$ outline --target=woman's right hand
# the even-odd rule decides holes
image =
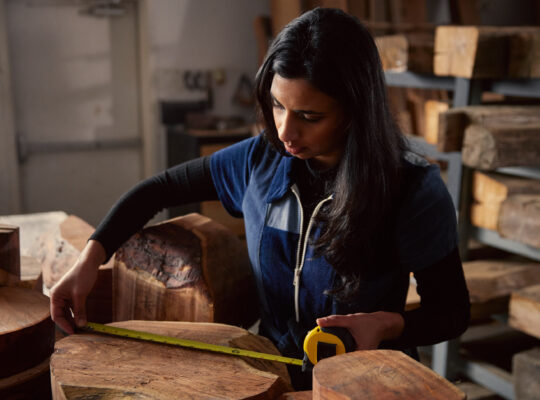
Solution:
[[[106,260],[106,254],[102,245],[98,242],[94,240],[90,240],[85,247],[74,266],[57,282],[51,290],[50,301],[51,318],[60,328],[69,334],[73,334],[75,325],[82,328],[86,323],[86,299],[92,289],[97,278],[98,267]]]

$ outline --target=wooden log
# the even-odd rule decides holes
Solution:
[[[49,358],[48,357],[37,365],[19,373],[5,378],[0,378],[0,398],[8,400],[23,399],[34,399],[47,400],[52,398],[50,379]]]
[[[414,33],[395,35],[380,36],[375,38],[376,43],[384,70],[398,72],[411,71],[419,73],[429,74],[433,73],[434,34],[425,32],[423,33]]]
[[[473,175],[472,190],[472,195],[475,202],[471,206],[470,218],[473,225],[486,229],[497,230],[498,226],[499,216],[502,202],[512,195],[519,194],[540,194],[540,181],[532,179],[519,178],[495,173],[486,173],[479,171],[474,171]]]
[[[540,263],[531,261],[509,259],[507,260],[485,260],[469,261],[463,262],[463,267],[471,302],[472,303],[481,303],[498,298],[504,297],[508,298],[512,292],[523,288],[532,284],[540,283]]]
[[[540,347],[535,347],[535,348],[515,354],[512,359],[512,374],[514,386],[515,400],[536,400],[539,398],[540,388],[540,384],[538,378],[540,375]]]
[[[467,126],[471,124],[475,124],[482,125],[487,123],[513,124],[517,125],[528,124],[540,124],[540,106],[492,106],[472,106],[453,108],[441,114],[439,118],[438,141],[437,146],[439,151],[444,152],[457,151],[461,151],[463,142],[464,133]]]
[[[244,398],[273,399],[292,389],[285,365],[280,363],[234,356],[103,335],[86,333],[69,336],[57,342],[51,361],[51,380],[54,399],[63,399],[108,396],[116,398],[120,397],[174,399],[182,398],[199,399],[217,398],[224,399],[239,399]],[[241,328],[221,324],[151,321],[123,321],[110,325],[164,335],[275,354],[280,354],[268,339],[252,334]]]
[[[16,282],[20,280],[20,253],[19,228],[16,226],[4,224],[0,224],[0,285],[5,285],[11,282]]]
[[[436,28],[435,43],[434,70],[435,75],[452,76],[467,78],[499,78],[503,77],[522,78],[538,77],[538,64],[540,64],[540,27],[503,27],[481,26],[440,26]]]
[[[540,153],[540,124],[526,125],[479,125],[473,124],[466,127],[463,143],[462,155],[463,163],[470,167],[484,169],[488,170],[508,166],[535,166],[539,164],[540,160],[538,156]]]
[[[540,249],[540,194],[538,195],[515,195],[511,196],[502,203],[498,223],[498,231],[500,235],[509,239],[535,247]]]
[[[257,318],[257,304],[254,282],[245,246],[234,233],[220,224],[202,215],[194,213],[146,228],[134,236],[117,251],[114,275],[114,320],[134,319],[209,322],[220,322],[249,327]]]
[[[518,291],[513,292],[511,296],[509,308],[509,325],[514,328],[537,338],[540,338],[540,284],[536,284],[522,289]]]
[[[313,398],[322,400],[371,399],[375,400],[380,399],[390,400],[395,399],[416,399],[425,398],[446,400],[467,398],[463,392],[427,367],[409,357],[402,352],[390,350],[371,350],[369,351],[359,351],[325,359],[318,363],[313,369]]]
[[[14,375],[39,364],[52,353],[54,342],[54,325],[50,317],[48,298],[34,290],[10,287],[0,287],[0,360],[0,379]]]

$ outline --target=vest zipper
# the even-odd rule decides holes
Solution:
[[[300,195],[295,184],[291,188],[300,206],[300,233],[297,251],[296,264],[294,272],[293,285],[295,289],[294,294],[294,298],[296,322],[300,323],[299,306],[299,294],[301,273],[304,265],[306,251],[310,232],[316,216],[323,204],[333,198],[332,194],[317,204],[310,218],[304,237],[302,233],[303,227],[303,220],[304,216],[302,204],[300,199]]]

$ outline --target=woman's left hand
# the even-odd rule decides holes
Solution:
[[[404,326],[404,319],[400,314],[390,312],[381,311],[372,313],[360,313],[344,315],[333,315],[317,319],[317,324],[321,327],[330,327],[334,326],[347,328],[355,339],[357,346],[357,350],[368,350],[377,349],[380,343],[385,340],[390,340],[398,338],[402,333]]]

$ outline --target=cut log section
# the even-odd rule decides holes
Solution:
[[[434,70],[435,75],[462,77],[467,78],[500,78],[504,77],[521,78],[527,78],[540,77],[540,27],[501,27],[479,26],[440,26],[436,28],[435,43]]]
[[[117,251],[114,275],[114,317],[117,321],[134,319],[206,322],[220,322],[249,327],[257,318],[257,307],[255,286],[245,245],[238,238],[235,234],[220,224],[202,215],[194,213],[146,228],[134,236]]]
[[[514,387],[515,398],[519,400],[534,400],[539,398],[540,389],[540,385],[538,378],[540,375],[540,346],[532,349],[515,354],[512,360],[512,372]]]
[[[420,73],[432,74],[433,72],[434,37],[433,33],[412,33],[408,34],[381,36],[375,38],[376,43],[384,70],[396,72],[412,71]]]
[[[101,396],[120,397],[129,397],[141,399],[176,399],[180,398],[201,399],[215,398],[226,399],[275,399],[281,394],[292,390],[285,365],[280,363],[240,357],[97,334],[75,334],[58,341],[50,363],[53,399],[97,398]],[[241,328],[221,324],[151,321],[126,321],[110,324],[120,327],[209,343],[247,349],[266,353],[279,354],[268,339],[252,334]]]
[[[469,106],[450,109],[439,116],[438,141],[438,150],[442,152],[461,151],[463,142],[464,133],[467,126],[471,124],[483,125],[489,123],[494,124],[515,125],[540,124],[540,107],[536,106]]]
[[[34,290],[12,287],[0,287],[0,361],[0,378],[5,378],[19,373],[37,365],[51,355],[53,349],[55,336],[53,323],[50,317],[48,298]]]
[[[4,285],[10,282],[16,282],[20,280],[20,253],[19,228],[16,226],[0,224],[0,285]]]
[[[491,123],[488,125],[479,125],[473,124],[466,127],[463,141],[462,158],[464,164],[470,167],[489,170],[501,167],[512,166],[535,166],[539,164],[540,160],[538,156],[540,153],[540,124],[532,124],[510,125],[505,124],[495,125]]]
[[[409,357],[400,351],[386,350],[371,350],[349,353],[325,359],[318,363],[313,369],[313,398],[324,400],[371,399],[397,400],[426,398],[438,400],[466,399],[465,394],[459,389],[427,367]]]
[[[509,325],[518,330],[540,339],[540,284],[528,287],[512,293],[510,301],[509,312]]]
[[[540,180],[513,177],[492,173],[485,173],[478,171],[473,172],[472,194],[475,202],[471,206],[471,223],[476,226],[487,229],[496,230],[498,229],[500,210],[503,202],[510,196],[517,194],[540,194]]]
[[[540,248],[540,194],[538,195],[517,195],[511,196],[502,203],[498,223],[498,231],[502,237],[538,248]]]

